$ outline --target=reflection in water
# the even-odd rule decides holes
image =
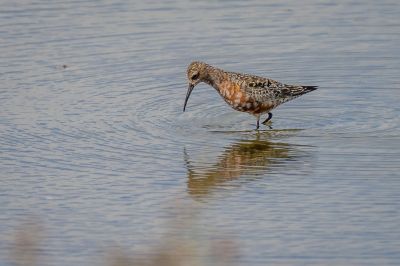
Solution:
[[[220,156],[218,162],[214,164],[210,163],[208,167],[194,167],[195,162],[190,160],[189,155],[185,150],[185,157],[188,173],[188,191],[192,196],[197,197],[205,196],[213,189],[221,186],[228,181],[234,180],[245,176],[249,178],[265,175],[267,171],[271,171],[272,166],[284,163],[293,160],[294,155],[291,151],[294,149],[290,144],[271,142],[267,140],[260,140],[259,136],[254,140],[240,140],[226,148]]]

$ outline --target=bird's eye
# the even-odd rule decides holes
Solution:
[[[196,80],[199,76],[199,73],[196,73],[192,75],[191,78],[192,80]]]

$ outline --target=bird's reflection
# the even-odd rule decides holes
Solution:
[[[187,168],[188,181],[187,185],[189,194],[196,198],[200,198],[209,194],[211,190],[221,187],[229,181],[235,180],[244,177],[250,179],[265,175],[274,166],[293,160],[294,155],[293,151],[294,147],[290,144],[278,142],[273,142],[266,140],[261,140],[258,136],[255,140],[240,140],[225,148],[220,156],[218,156],[218,162],[207,164],[207,166],[200,166],[196,167],[196,162],[191,160],[188,152],[184,150],[185,161]]]

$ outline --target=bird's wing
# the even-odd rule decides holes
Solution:
[[[241,88],[246,94],[248,96],[255,100],[255,101],[264,103],[269,102],[276,106],[280,104],[288,101],[298,97],[301,95],[317,89],[317,87],[315,86],[287,85],[271,79],[258,76],[245,74],[235,73],[230,73],[230,78],[236,83],[240,84]]]
[[[266,78],[250,75],[244,75],[241,81],[241,87],[244,92],[250,97],[259,102],[273,102],[279,99],[284,98],[291,92],[285,89],[286,85],[274,80]]]

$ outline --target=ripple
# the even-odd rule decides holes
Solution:
[[[201,239],[215,239],[214,231],[225,232],[229,239],[238,240],[240,252],[237,261],[244,265],[263,264],[369,264],[373,255],[375,265],[398,263],[398,231],[399,212],[398,180],[400,115],[398,32],[399,4],[395,1],[371,1],[361,5],[355,2],[342,4],[286,1],[270,4],[260,1],[235,2],[228,5],[223,2],[136,2],[107,0],[100,4],[87,1],[38,1],[17,5],[9,1],[0,12],[1,52],[2,67],[0,133],[1,184],[0,189],[0,232],[8,236],[0,244],[0,264],[4,264],[12,245],[12,231],[20,219],[31,214],[41,217],[49,235],[43,242],[48,246],[43,257],[57,260],[54,265],[99,264],[86,261],[116,246],[145,249],[164,234],[164,222],[182,210],[170,203],[179,199],[201,208],[195,210]],[[255,117],[232,110],[211,87],[200,83],[193,92],[185,112],[181,112],[187,88],[185,70],[191,60],[201,60],[228,70],[266,76],[290,84],[301,83],[320,86],[318,90],[281,106],[273,112],[272,129],[255,130]]]

